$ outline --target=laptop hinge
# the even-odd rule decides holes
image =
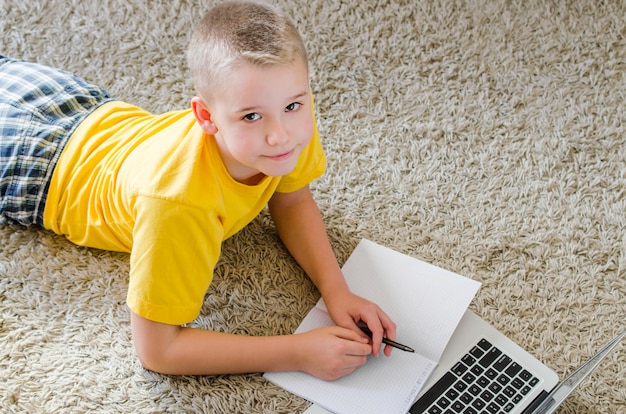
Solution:
[[[521,414],[529,414],[533,413],[536,408],[541,404],[542,404],[545,399],[549,394],[549,393],[544,390],[542,390],[540,394],[533,400],[531,404],[526,407],[522,412]]]

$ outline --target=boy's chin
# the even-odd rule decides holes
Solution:
[[[293,165],[283,166],[272,168],[268,168],[261,172],[267,176],[278,177],[290,174],[295,169],[296,165],[295,164]]]
[[[265,165],[260,169],[260,173],[261,173],[267,176],[278,177],[283,176],[289,174],[294,171],[297,165],[297,157],[294,157],[294,159],[287,162],[271,162]]]

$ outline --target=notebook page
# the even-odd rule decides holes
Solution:
[[[343,266],[343,272],[352,291],[380,305],[398,325],[397,341],[416,349],[415,354],[394,349],[390,357],[368,358],[368,362],[352,374],[332,382],[323,381],[302,372],[266,373],[265,377],[278,385],[331,411],[342,414],[355,413],[406,413],[435,366],[453,332],[478,288],[479,283],[386,248],[367,240],[362,240]],[[304,319],[296,332],[304,332],[318,327],[334,325],[327,313],[324,302],[320,300]]]
[[[355,413],[374,413],[405,414],[434,369],[436,364],[421,355],[394,350],[392,356],[388,358],[381,354],[379,358],[369,357],[366,364],[353,373],[334,381],[328,382],[301,372],[290,372],[268,373],[264,375],[267,379],[291,392],[317,404],[332,412],[344,414]],[[316,306],[305,318],[295,333],[304,332],[314,328],[335,325],[327,313]]]

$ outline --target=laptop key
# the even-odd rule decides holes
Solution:
[[[480,411],[484,408],[486,404],[481,399],[477,399],[472,402],[472,407]]]
[[[496,404],[494,403],[490,403],[486,408],[487,412],[492,414],[496,414],[500,411],[500,407]]]
[[[494,393],[495,394],[499,393],[500,391],[503,387],[499,384],[496,382],[494,382],[489,385],[488,389]]]
[[[441,408],[447,408],[450,404],[451,403],[447,398],[443,397],[437,401],[437,405]]]
[[[532,374],[528,371],[524,369],[520,372],[519,377],[523,380],[527,382],[532,378]]]
[[[470,353],[473,357],[477,359],[483,356],[485,352],[485,350],[484,350],[478,346],[474,346],[470,351]]]
[[[515,407],[516,406],[512,403],[508,403],[503,407],[502,408],[504,412],[511,412]]]
[[[485,373],[486,376],[491,379],[495,379],[498,375],[498,372],[491,368],[489,368]]]
[[[515,377],[520,371],[522,368],[518,363],[514,362],[512,362],[505,371],[505,373],[511,377]]]
[[[489,384],[490,383],[489,379],[483,376],[481,376],[476,382],[476,384],[483,388],[486,388]]]
[[[450,389],[445,393],[446,397],[452,401],[454,401],[459,395],[459,393],[455,390],[453,388],[451,389]]]
[[[490,366],[502,353],[499,349],[495,348],[491,348],[479,362],[482,366],[486,368]]]
[[[475,362],[476,360],[472,355],[468,354],[465,354],[461,360],[464,364],[468,366],[472,366]]]
[[[469,368],[460,362],[459,362],[450,370],[459,377],[462,376],[467,370]]]
[[[511,384],[514,388],[519,389],[521,389],[524,385],[524,383],[518,378],[516,378],[512,380]]]
[[[476,396],[479,395],[482,390],[481,389],[481,388],[475,385],[471,385],[469,389],[469,391],[472,395]]]
[[[450,372],[447,372],[410,408],[410,413],[415,414],[421,414],[430,406],[451,386],[457,381],[456,376]]]
[[[501,405],[499,406],[503,406],[509,401],[507,400],[509,399],[502,395],[497,395],[495,400],[497,404]]]
[[[504,394],[510,398],[511,398],[516,395],[516,390],[513,388],[509,386],[507,386],[503,391]]]
[[[489,402],[494,398],[494,394],[486,390],[482,392],[480,396],[485,402]]]
[[[511,358],[506,355],[502,355],[494,364],[493,366],[495,370],[502,372],[511,362]]]
[[[471,367],[471,372],[475,375],[481,375],[484,370],[484,369],[480,364],[476,364]]]
[[[485,339],[481,339],[477,345],[481,348],[486,351],[490,349],[492,346],[492,345],[489,341]]]
[[[468,386],[465,382],[461,381],[457,381],[454,385],[454,387],[457,391],[461,392],[465,390]]]
[[[473,383],[476,378],[473,374],[469,373],[466,373],[462,378],[465,382],[469,384]]]

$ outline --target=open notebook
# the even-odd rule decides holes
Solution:
[[[265,377],[276,384],[333,412],[342,414],[355,413],[406,413],[437,365],[444,350],[469,304],[481,285],[477,282],[363,239],[343,266],[343,272],[350,288],[353,292],[378,304],[397,323],[397,341],[416,349],[414,354],[394,349],[390,357],[369,358],[366,364],[353,373],[335,381],[323,381],[302,372],[265,373]],[[304,319],[296,332],[303,332],[319,327],[333,325],[322,299]]]

